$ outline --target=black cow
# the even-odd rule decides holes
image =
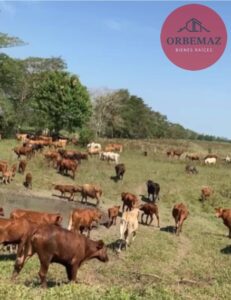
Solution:
[[[148,180],[146,184],[147,185],[148,199],[150,199],[150,195],[152,195],[152,201],[155,202],[157,198],[159,200],[160,185],[159,184],[152,181],[153,180]]]
[[[119,165],[118,163],[115,167],[116,176],[118,180],[121,179],[123,179],[124,174],[126,170],[125,165],[126,164],[121,163]]]

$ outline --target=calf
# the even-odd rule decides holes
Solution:
[[[102,216],[102,214],[99,210],[95,209],[76,209],[72,211],[70,216],[69,221],[68,229],[74,231],[80,231],[81,235],[83,233],[84,229],[87,229],[88,231],[88,237],[90,237],[90,232],[92,228],[92,224],[94,221],[98,224]]]
[[[157,226],[160,227],[159,222],[159,216],[158,207],[156,204],[148,203],[147,203],[145,204],[140,205],[139,209],[143,212],[141,216],[141,223],[144,224],[143,218],[145,214],[146,216],[146,226],[148,223],[148,219],[150,216],[150,220],[149,224],[150,226],[153,220],[154,213],[157,219]]]
[[[152,201],[155,202],[157,198],[159,200],[160,185],[159,184],[152,181],[153,180],[148,180],[146,184],[147,185],[148,199],[150,199],[150,194],[152,197]]]
[[[108,227],[112,226],[113,224],[116,225],[116,221],[119,214],[120,206],[115,206],[113,207],[108,209],[108,214],[109,220]]]
[[[8,170],[6,170],[6,171],[1,174],[3,174],[2,177],[2,182],[6,184],[8,183],[9,183],[9,185],[12,180],[13,175],[12,171]]]
[[[50,213],[42,212],[32,211],[21,209],[16,209],[11,212],[10,217],[12,219],[17,219],[23,217],[32,222],[40,224],[53,224],[60,225],[62,221],[63,218],[62,217],[59,213]]]
[[[77,272],[82,263],[93,258],[96,258],[103,262],[108,262],[107,249],[103,242],[104,241],[93,241],[84,236],[53,225],[43,225],[38,228],[27,241],[27,243],[21,256],[17,256],[14,273],[14,277],[16,277],[22,268],[26,259],[30,258],[35,252],[38,255],[40,263],[39,277],[40,277],[42,287],[47,287],[46,277],[50,263],[55,262],[63,265],[66,269],[67,276],[70,281],[76,282],[76,278]]]
[[[123,213],[120,223],[120,238],[121,242],[119,247],[118,252],[120,252],[123,241],[125,241],[125,248],[131,244],[131,239],[134,240],[136,235],[136,232],[138,228],[138,223],[139,209],[137,208],[135,208],[131,211],[127,211]]]
[[[138,200],[137,196],[136,196],[133,194],[127,192],[123,192],[121,195],[121,200],[123,203],[122,212],[124,212],[125,206],[126,208],[127,206],[126,211],[131,210],[137,205],[138,205],[139,200]]]
[[[192,165],[186,165],[185,169],[186,173],[191,174],[198,174],[198,171],[196,167]]]
[[[31,173],[27,173],[25,179],[24,185],[27,189],[28,188],[32,189],[32,174]]]
[[[212,188],[208,186],[203,186],[201,190],[201,201],[203,202],[213,194],[214,192]]]
[[[19,173],[24,174],[27,164],[27,161],[26,160],[22,160],[19,162],[18,171]]]
[[[115,167],[116,177],[118,180],[122,179],[123,181],[123,177],[126,170],[125,165],[126,164],[121,163],[119,165],[118,163]]]
[[[215,214],[217,218],[222,218],[223,220],[224,225],[228,227],[229,231],[229,233],[228,237],[231,238],[231,209],[215,208]]]
[[[176,235],[180,235],[178,234],[182,231],[182,227],[184,222],[187,218],[189,213],[187,207],[182,203],[177,203],[179,204],[175,204],[172,211],[172,215],[175,220],[175,229]]]
[[[65,193],[70,193],[70,197],[68,199],[69,201],[73,201],[74,199],[74,193],[79,192],[81,192],[81,188],[73,185],[62,185],[58,184],[60,185],[54,185],[54,189],[60,191],[61,193],[61,197],[65,197]]]
[[[87,197],[89,197],[97,200],[96,207],[98,207],[100,202],[100,198],[102,195],[102,190],[99,186],[95,185],[87,184],[85,184],[81,186],[81,193],[82,197],[81,202],[83,203],[85,199],[85,203],[87,203]]]

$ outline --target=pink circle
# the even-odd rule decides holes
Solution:
[[[188,4],[180,7],[173,11],[167,18],[162,26],[161,35],[161,42],[164,52],[171,62],[180,67],[187,70],[200,70],[208,67],[214,64],[222,55],[225,49],[227,41],[227,33],[225,25],[220,16],[213,10],[207,6],[196,4]]]

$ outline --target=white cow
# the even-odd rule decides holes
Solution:
[[[230,156],[227,155],[225,159],[226,163],[230,163],[231,161],[231,160]]]
[[[101,144],[92,142],[93,143],[89,143],[87,146],[88,149],[98,149],[100,151],[102,149]]]
[[[117,164],[118,164],[120,155],[118,153],[110,152],[101,152],[99,156],[101,160],[107,160],[109,163],[109,161],[113,161]]]
[[[210,164],[208,165],[212,164],[216,164],[217,159],[214,157],[208,157],[210,158],[206,158],[204,162],[206,163],[204,164]]]
[[[131,242],[131,237],[133,242],[136,236],[136,232],[138,228],[138,224],[139,210],[138,208],[134,208],[133,210],[124,212],[121,219],[120,224],[120,238],[121,242],[119,247],[118,252],[120,252],[123,241],[125,241],[125,247],[129,246]]]

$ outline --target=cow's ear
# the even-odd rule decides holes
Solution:
[[[105,245],[103,241],[101,240],[98,241],[97,249],[102,249],[104,246]]]
[[[61,217],[63,216],[59,215],[56,217],[56,223],[59,224],[61,223],[63,218]]]

